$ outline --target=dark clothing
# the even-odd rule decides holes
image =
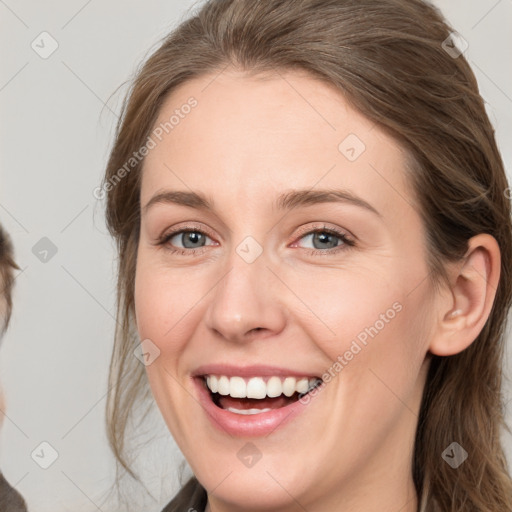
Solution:
[[[19,493],[13,488],[9,484],[6,480],[0,471],[0,512],[27,512],[27,510],[25,502]]]
[[[161,512],[204,512],[207,502],[207,494],[204,488],[199,483],[195,477],[192,477],[181,489],[173,499]]]

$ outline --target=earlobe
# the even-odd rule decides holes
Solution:
[[[443,356],[454,355],[464,350],[476,339],[483,328],[490,314],[495,297],[500,275],[501,256],[498,244],[493,236],[486,234],[480,234],[470,239],[467,253],[459,265],[453,268],[450,277],[450,285],[451,299],[448,304],[445,300],[440,302],[439,320],[428,350],[435,355]]]

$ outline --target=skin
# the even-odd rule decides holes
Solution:
[[[166,120],[193,95],[199,103],[145,158],[141,187],[142,216],[135,285],[136,322],[141,339],[149,339],[160,349],[160,356],[146,368],[152,392],[169,429],[200,482],[208,491],[208,510],[219,512],[267,510],[277,511],[414,512],[418,504],[411,471],[413,443],[430,354],[449,355],[463,350],[476,338],[489,314],[499,274],[499,250],[493,237],[481,235],[472,239],[466,259],[449,269],[450,281],[437,292],[429,279],[424,230],[406,174],[406,156],[396,141],[352,108],[338,90],[303,73],[293,72],[255,76],[231,69],[185,82],[166,99],[155,126]],[[301,415],[266,437],[238,438],[213,428],[197,397],[190,375],[199,365],[216,362],[235,365],[272,364],[322,376],[350,347],[353,340],[397,302],[402,308],[316,396]],[[326,202],[279,211],[272,206],[278,195],[296,189],[343,189],[369,203],[379,214],[354,204]],[[164,202],[144,208],[154,195],[165,190],[199,191],[215,202],[212,212]],[[157,245],[158,238],[176,228],[186,229],[190,224],[206,233],[205,246],[195,254],[182,246],[183,237],[177,236],[165,245]],[[345,232],[356,245],[331,248],[307,235],[325,226]],[[356,134],[367,148],[354,162],[349,161],[337,147],[349,134]],[[252,263],[245,262],[235,250],[248,235],[256,239],[264,252]],[[246,468],[236,455],[248,440],[255,444],[263,456],[254,467]],[[173,243],[183,254],[170,252]]]

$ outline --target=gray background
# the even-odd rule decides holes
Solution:
[[[113,245],[105,229],[101,203],[92,194],[100,182],[124,88],[114,91],[130,77],[141,60],[166,32],[186,16],[193,1],[150,0],[144,1],[54,0],[45,2],[0,0],[0,36],[4,62],[0,71],[1,136],[0,141],[0,220],[12,235],[21,271],[17,277],[14,316],[0,353],[0,374],[7,401],[7,415],[0,438],[0,467],[10,482],[24,495],[32,512],[115,510],[116,505],[105,497],[113,478],[113,460],[107,446],[104,430],[104,409],[107,390],[107,372],[114,330],[115,293],[115,265]],[[478,79],[508,169],[512,160],[512,65],[512,0],[437,0],[437,4],[470,45],[466,53]],[[152,415],[157,441],[146,446],[137,466],[144,474],[144,483],[154,497],[147,496],[141,487],[130,488],[134,510],[158,511],[176,489],[180,457],[158,414]],[[58,42],[58,49],[45,60],[31,48],[31,43],[45,30]],[[38,448],[43,440],[51,444],[60,456],[47,470],[41,469],[30,456],[36,447],[42,461],[50,450]],[[42,263],[31,250],[45,236],[57,247],[57,254]],[[504,434],[508,457],[512,458],[512,438]],[[512,396],[508,383],[505,396]]]

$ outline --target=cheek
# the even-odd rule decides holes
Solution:
[[[198,281],[187,277],[188,272],[179,272],[173,273],[156,265],[146,264],[143,256],[137,264],[135,283],[135,310],[138,332],[141,339],[151,339],[163,353],[170,354],[180,351],[181,345],[187,339],[186,330],[190,325],[189,318],[198,302],[202,289],[199,285]]]
[[[344,375],[338,381],[346,392],[358,392],[367,387],[372,394],[379,376],[389,385],[396,386],[406,394],[413,388],[427,350],[431,319],[429,312],[430,289],[424,277],[424,269],[422,265],[415,268],[411,265],[404,269],[398,267],[369,267],[362,272],[349,271],[328,276],[324,274],[303,278],[301,285],[301,296],[316,318],[312,323],[298,317],[295,318],[331,363],[326,369],[324,380],[335,381],[339,375]],[[414,289],[414,283],[422,283]]]
[[[310,330],[311,339],[322,340],[322,346],[326,349],[342,350],[347,347],[347,341],[357,338],[364,342],[366,330],[376,327],[379,332],[385,330],[399,314],[404,302],[404,292],[396,285],[397,279],[380,277],[369,269],[355,272],[349,269],[321,273],[312,273],[308,276],[300,276],[300,297],[310,310],[309,321],[313,316],[315,329]],[[312,323],[304,320],[302,323],[307,330]],[[332,350],[327,350],[333,355]]]
[[[181,441],[186,438],[187,425],[185,419],[176,412],[186,410],[190,396],[178,382],[182,382],[184,378],[182,361],[195,327],[197,305],[201,291],[187,276],[187,271],[171,272],[145,254],[139,253],[136,272],[134,296],[137,329],[140,340],[150,340],[159,349],[159,356],[150,364],[145,367],[152,394],[168,427],[176,440]]]

